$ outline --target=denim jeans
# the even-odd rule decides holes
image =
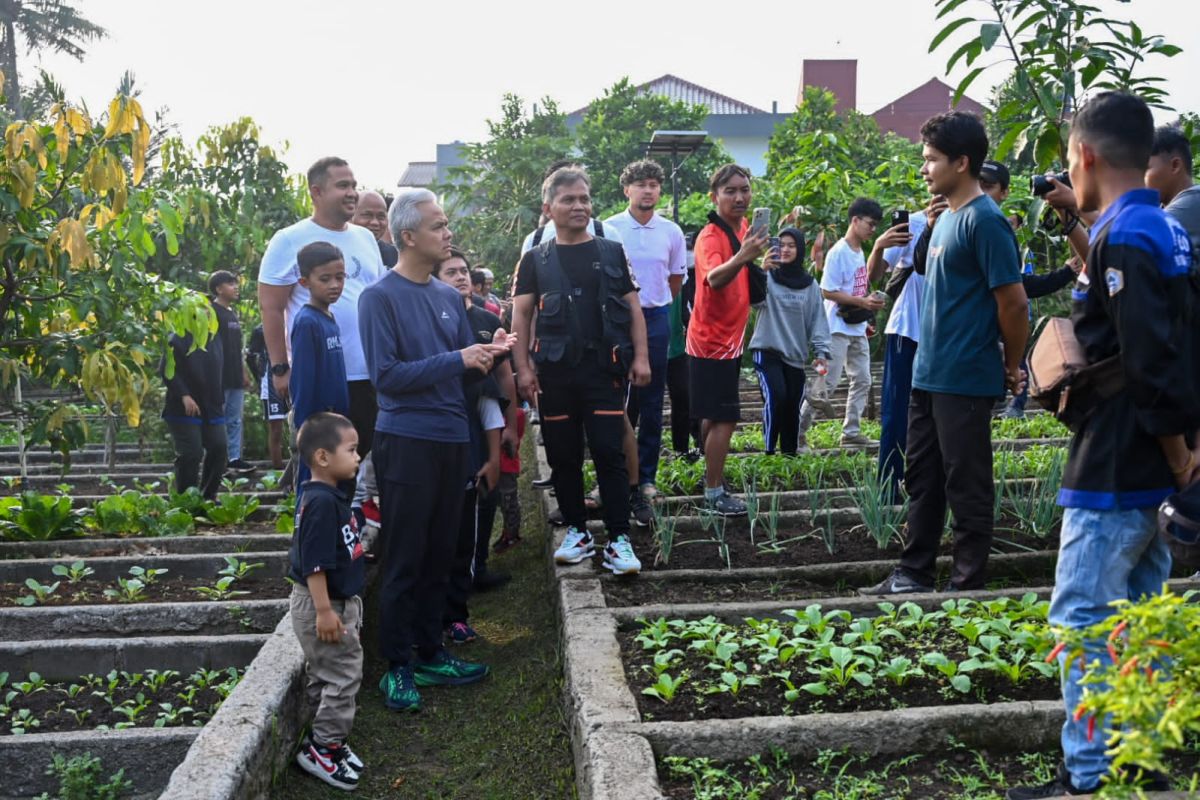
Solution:
[[[1098,511],[1087,509],[1068,508],[1064,511],[1058,563],[1049,616],[1051,625],[1080,629],[1101,622],[1112,614],[1109,604],[1116,600],[1133,600],[1160,592],[1170,573],[1171,558],[1166,545],[1157,534],[1155,509]],[[1108,724],[1097,725],[1092,741],[1087,740],[1087,717],[1074,721],[1074,711],[1083,697],[1083,688],[1079,683],[1082,674],[1077,659],[1068,666],[1064,654],[1059,656],[1063,696],[1067,717],[1061,736],[1065,764],[1074,786],[1081,789],[1094,789],[1108,768],[1109,760],[1105,755]],[[1103,665],[1109,660],[1103,640],[1089,646],[1088,662],[1099,659]]]
[[[628,405],[631,422],[637,429],[637,441],[639,472],[638,485],[655,484],[661,446],[663,422],[663,402],[667,379],[667,358],[670,339],[669,316],[669,305],[658,308],[643,309],[647,330],[648,353],[651,370],[651,381],[646,387],[631,387]]]
[[[897,490],[905,475],[905,456],[907,448],[908,412],[912,389],[912,378],[917,342],[897,334],[888,334],[885,339],[884,371],[881,398],[881,429],[879,459],[879,474],[881,482],[890,487],[894,501],[898,497]]]
[[[227,441],[227,452],[229,461],[235,461],[240,460],[242,455],[243,417],[244,389],[240,388],[226,388],[224,392],[225,402],[225,422]]]

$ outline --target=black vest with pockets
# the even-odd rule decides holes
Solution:
[[[602,333],[600,342],[584,342],[578,309],[575,304],[574,288],[561,266],[555,240],[544,242],[534,250],[539,297],[536,336],[532,350],[533,361],[540,364],[560,364],[572,367],[578,365],[589,348],[596,350],[602,369],[624,377],[632,363],[633,351],[631,331],[632,311],[630,305],[619,293],[620,284],[628,269],[621,245],[610,240],[594,238],[600,254],[600,285],[598,295],[601,306]]]

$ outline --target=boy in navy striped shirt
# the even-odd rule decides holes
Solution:
[[[349,390],[339,328],[330,308],[342,294],[346,279],[344,260],[341,250],[330,243],[319,241],[306,245],[298,253],[299,284],[310,292],[309,301],[297,313],[291,332],[291,370],[289,388],[293,411],[292,429],[299,430],[307,418],[316,412],[334,412],[346,416],[350,410]],[[297,509],[301,508],[300,497],[303,484],[312,476],[307,466],[301,462],[297,475]]]

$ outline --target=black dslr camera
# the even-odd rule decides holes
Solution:
[[[1048,178],[1052,177],[1060,183],[1068,187],[1072,187],[1068,172],[1066,170],[1051,176],[1039,175],[1035,175],[1030,178],[1030,185],[1032,194],[1036,196],[1041,197],[1053,190],[1054,186]]]

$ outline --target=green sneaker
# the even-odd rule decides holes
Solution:
[[[385,673],[380,682],[379,687],[385,696],[385,704],[387,708],[398,711],[419,711],[421,702],[420,696],[416,688],[413,669],[409,667],[396,667]]]
[[[456,685],[467,685],[481,680],[491,671],[487,665],[463,661],[451,655],[446,649],[441,649],[430,661],[416,661],[412,669],[415,686]]]

